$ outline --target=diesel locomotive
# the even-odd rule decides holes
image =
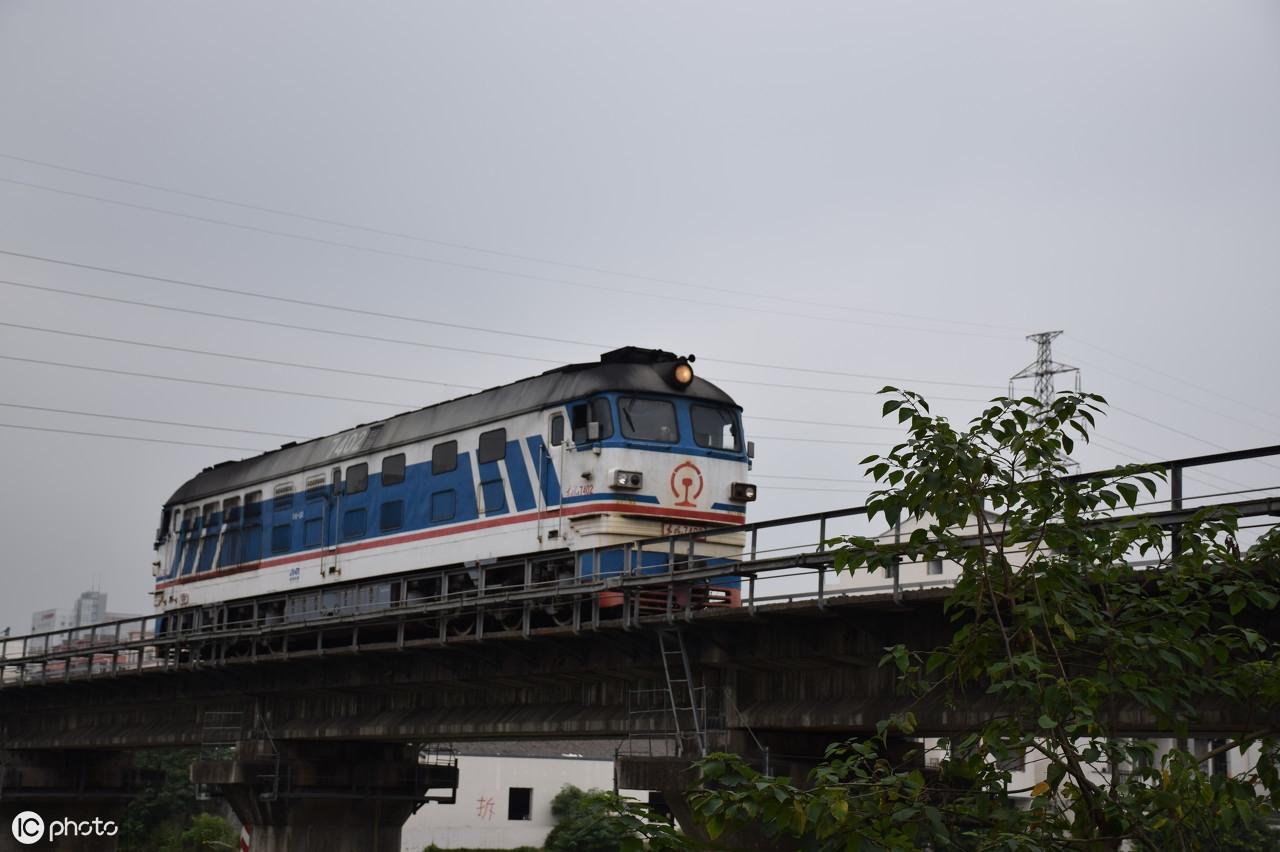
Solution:
[[[757,489],[747,480],[753,452],[743,433],[740,407],[721,389],[694,374],[693,361],[666,351],[627,347],[603,354],[599,361],[563,366],[529,378],[248,458],[210,466],[183,484],[164,505],[156,542],[154,601],[160,631],[247,623],[270,624],[348,612],[365,612],[481,589],[528,587],[620,572],[670,568],[670,548],[623,546],[636,540],[705,530],[681,556],[713,564],[741,552],[741,536],[712,534],[716,528],[741,524]],[[733,604],[737,599],[737,580],[723,576],[686,591],[699,606]]]

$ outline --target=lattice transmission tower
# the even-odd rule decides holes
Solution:
[[[1048,406],[1052,401],[1055,391],[1054,375],[1062,373],[1075,372],[1075,390],[1080,391],[1080,373],[1079,368],[1055,361],[1052,356],[1052,342],[1064,332],[1057,330],[1028,335],[1026,339],[1037,344],[1036,360],[1009,379],[1009,396],[1014,397],[1014,382],[1024,379],[1035,379],[1034,397],[1044,406]]]

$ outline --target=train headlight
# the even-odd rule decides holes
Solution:
[[[731,484],[731,498],[734,502],[743,503],[755,501],[757,498],[757,488],[754,484],[737,482]]]
[[[619,490],[637,490],[643,488],[643,474],[637,471],[619,470],[612,470],[610,478],[610,487]]]
[[[688,386],[692,381],[694,377],[694,372],[692,366],[686,361],[680,361],[675,366],[673,372],[673,379],[676,384],[682,387]]]

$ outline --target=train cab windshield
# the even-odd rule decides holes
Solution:
[[[679,437],[675,407],[670,401],[653,399],[623,397],[618,400],[619,416],[623,436],[632,439],[675,443]]]

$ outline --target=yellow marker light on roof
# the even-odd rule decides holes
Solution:
[[[673,377],[676,383],[682,386],[690,384],[694,377],[693,367],[686,362],[679,362],[674,369]]]

